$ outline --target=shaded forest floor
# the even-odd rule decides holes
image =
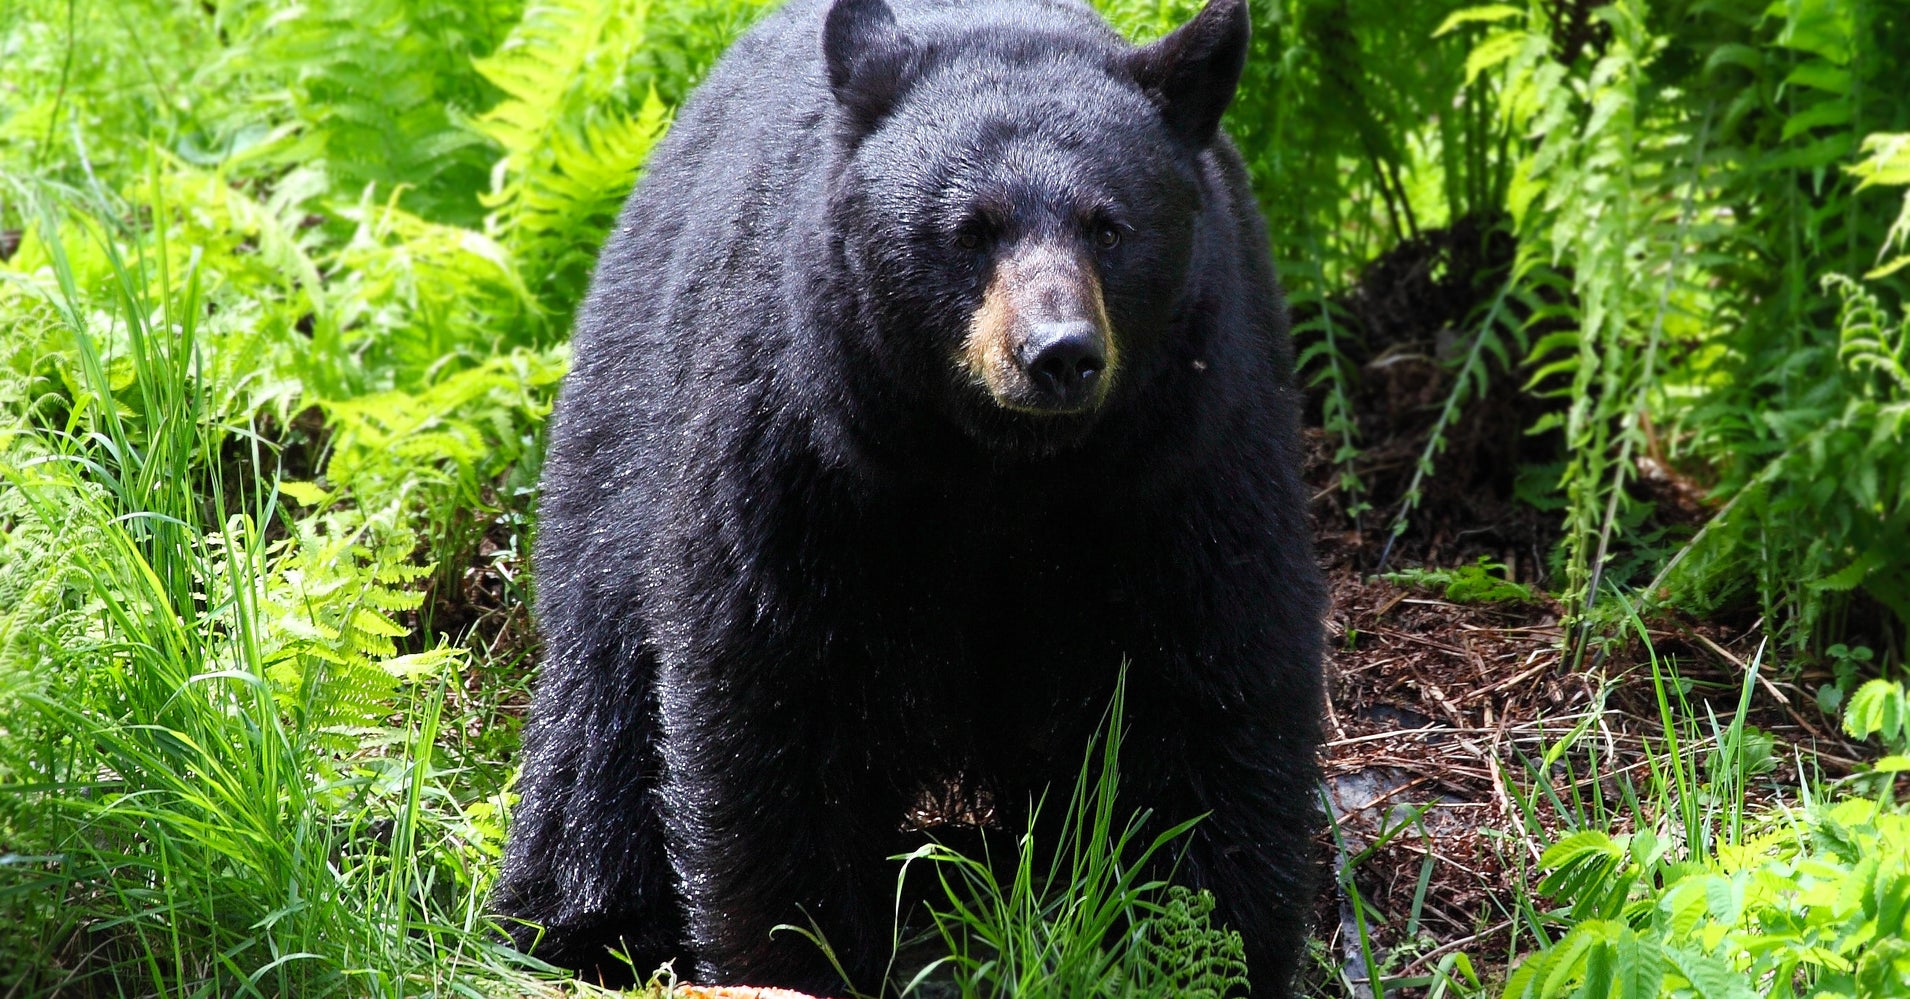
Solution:
[[[1328,740],[1322,754],[1335,830],[1327,845],[1340,878],[1319,901],[1316,994],[1369,996],[1368,955],[1388,986],[1425,980],[1445,955],[1463,950],[1488,982],[1504,974],[1513,956],[1531,946],[1525,905],[1537,905],[1538,860],[1546,845],[1577,826],[1628,832],[1667,753],[1665,717],[1682,733],[1677,748],[1701,773],[1737,707],[1762,634],[1761,622],[1650,617],[1642,623],[1650,644],[1631,635],[1568,654],[1548,559],[1558,540],[1560,515],[1521,503],[1521,476],[1549,474],[1544,462],[1557,443],[1524,433],[1547,402],[1523,387],[1519,373],[1499,371],[1452,425],[1406,531],[1389,544],[1391,522],[1453,382],[1455,342],[1513,248],[1498,233],[1464,222],[1405,242],[1375,262],[1340,304],[1361,343],[1347,404],[1362,447],[1351,469],[1375,508],[1352,518],[1327,431],[1306,432],[1317,551],[1330,580]],[[1744,722],[1772,738],[1770,768],[1745,793],[1756,805],[1790,801],[1813,779],[1845,776],[1862,755],[1817,706],[1814,691],[1831,677],[1776,669],[1764,659]],[[1692,529],[1709,515],[1700,487],[1647,460],[1635,480],[1661,523]],[[1532,598],[1460,603],[1420,574],[1475,565],[1481,558],[1495,565],[1489,575],[1526,586]],[[1661,710],[1653,656],[1684,699]],[[1310,390],[1310,423],[1318,427],[1326,386]]]
[[[1362,575],[1348,560],[1332,565],[1328,732],[1323,758],[1336,829],[1330,849],[1342,882],[1320,901],[1316,933],[1325,942],[1323,981],[1338,964],[1347,982],[1320,982],[1322,993],[1369,994],[1359,934],[1363,917],[1384,979],[1424,977],[1446,953],[1462,949],[1489,980],[1525,947],[1515,929],[1523,917],[1513,906],[1535,898],[1538,858],[1547,844],[1579,824],[1624,833],[1667,749],[1648,654],[1640,642],[1611,649],[1601,663],[1576,664],[1560,652],[1559,613],[1550,603],[1463,605]],[[1774,768],[1746,796],[1763,804],[1795,799],[1796,788],[1814,777],[1844,776],[1859,757],[1815,705],[1816,678],[1760,677],[1747,722],[1775,739]],[[1728,726],[1757,638],[1705,624],[1657,621],[1647,629],[1662,665],[1690,685],[1686,711]],[[1677,748],[1701,767],[1718,740],[1700,737]],[[1562,743],[1571,744],[1547,766],[1548,752]]]

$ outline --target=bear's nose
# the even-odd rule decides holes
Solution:
[[[1097,324],[1086,320],[1036,323],[1018,353],[1030,382],[1043,407],[1062,411],[1080,408],[1094,397],[1097,384],[1106,366],[1106,351],[1103,338]]]

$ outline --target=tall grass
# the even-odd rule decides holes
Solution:
[[[300,619],[275,616],[287,561],[284,510],[270,480],[220,475],[222,448],[239,446],[249,467],[262,467],[258,437],[227,423],[208,395],[199,331],[203,309],[198,255],[171,253],[161,205],[150,253],[123,259],[99,212],[66,229],[51,206],[41,220],[58,289],[50,303],[71,335],[84,378],[61,428],[14,427],[0,451],[12,570],[44,574],[65,590],[7,615],[12,641],[1,663],[13,679],[0,781],[4,875],[0,907],[17,919],[0,936],[8,961],[0,976],[17,995],[66,990],[148,995],[418,995],[453,981],[520,994],[532,986],[521,961],[495,943],[480,906],[488,861],[469,839],[476,818],[448,787],[436,744],[452,651],[385,660],[382,666],[405,679],[397,720],[378,740],[340,742],[329,723],[358,674],[314,668],[290,690],[273,675],[301,655],[276,634],[294,626],[328,630],[335,609],[362,616],[382,584],[371,572]],[[99,239],[118,295],[112,310],[91,310],[80,296],[64,239]]]
[[[935,932],[948,956],[929,964],[902,990],[904,995],[938,970],[952,978],[962,999],[1071,997],[1117,999],[1151,996],[1221,999],[1247,987],[1243,945],[1238,933],[1212,923],[1213,898],[1158,879],[1176,842],[1199,822],[1197,817],[1146,836],[1151,813],[1121,814],[1119,760],[1125,706],[1124,684],[1117,686],[1108,718],[1088,751],[1057,825],[1040,821],[1045,802],[1038,802],[1010,857],[970,857],[940,845],[926,846],[904,860],[904,878],[910,864],[934,864],[942,898],[929,905]],[[1042,829],[1056,829],[1054,843],[1038,842]]]

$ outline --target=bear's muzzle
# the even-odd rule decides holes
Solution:
[[[1117,371],[1118,351],[1103,301],[1099,276],[1093,264],[1077,249],[1055,240],[1015,245],[997,261],[962,347],[962,363],[976,382],[1003,408],[1031,414],[1089,413],[1104,402]]]

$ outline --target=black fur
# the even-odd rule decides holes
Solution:
[[[888,955],[899,821],[920,790],[954,781],[990,791],[1007,829],[1020,827],[1031,795],[1072,782],[1123,659],[1130,661],[1124,792],[1164,823],[1203,814],[1178,876],[1215,891],[1221,917],[1244,934],[1257,996],[1282,995],[1295,967],[1313,894],[1322,602],[1297,470],[1297,408],[1284,308],[1239,157],[1213,129],[1237,78],[1247,25],[1241,0],[1220,0],[1179,34],[1137,51],[1072,0],[840,0],[796,0],[738,42],[681,112],[603,253],[551,431],[535,559],[546,645],[497,910],[542,926],[537,955],[621,979],[604,946],[626,948],[643,971],[672,956],[699,981],[840,988],[812,944],[770,927],[814,920],[866,989]],[[1093,258],[1122,357],[1105,405],[1089,415],[1030,415],[1001,409],[958,363],[994,255],[1020,239],[1067,240],[1087,210],[1113,214],[1125,238]],[[980,249],[955,236],[981,212],[992,229]]]

